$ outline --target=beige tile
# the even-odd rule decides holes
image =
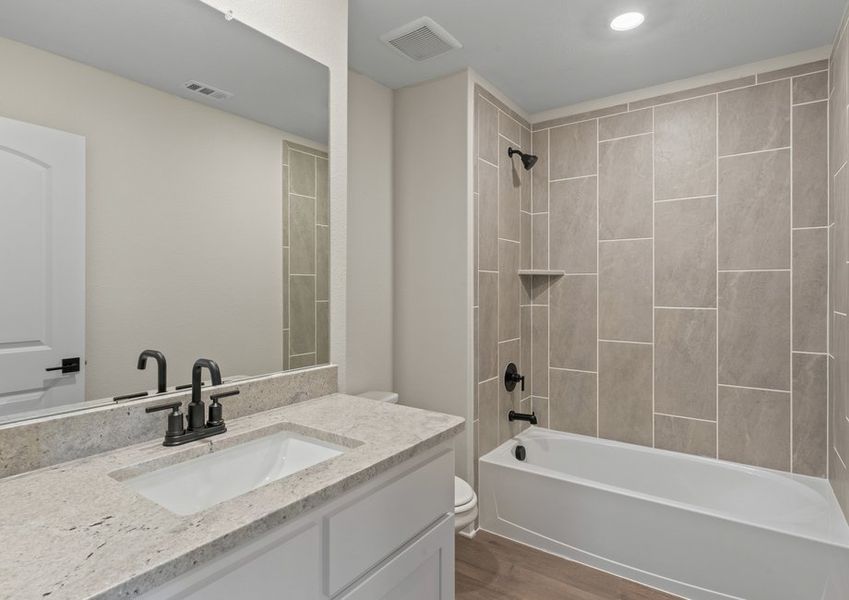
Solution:
[[[481,381],[480,374],[480,354],[479,350],[480,316],[480,309],[476,305],[473,309],[473,370],[474,394],[473,419],[477,421],[479,414],[479,401],[477,384]]]
[[[790,310],[791,296],[789,272],[745,272],[741,273],[719,273],[719,324],[718,328],[719,382],[725,384],[771,389],[790,390]]]
[[[629,110],[633,111],[648,107],[671,103],[708,95],[723,91],[751,85],[755,83],[755,76],[747,76],[714,84],[693,88],[686,90],[649,98],[644,100],[629,103]]]
[[[828,99],[828,71],[822,71],[793,79],[793,102],[796,104]]]
[[[828,225],[828,107],[827,101],[793,107],[793,185],[793,227],[823,226]]]
[[[532,397],[531,400],[531,410],[537,416],[539,427],[550,428],[549,407],[549,402],[548,398]]]
[[[652,342],[652,240],[636,240],[630,241],[599,243],[599,335],[600,339]]]
[[[791,81],[786,79],[751,87],[719,94],[718,112],[719,152],[720,156],[771,149],[789,146],[791,141]]]
[[[847,160],[847,138],[849,134],[847,130],[847,111],[843,109],[847,104],[847,83],[845,77],[841,77],[840,85],[836,85],[829,102],[829,116],[830,172],[833,177]],[[844,41],[848,38],[844,36]]]
[[[289,331],[284,329],[282,339],[282,370],[284,371],[290,369],[289,348]]]
[[[595,373],[550,369],[550,387],[551,391],[549,407],[551,429],[585,435],[593,436],[597,435],[597,377]]]
[[[549,249],[548,245],[549,237],[549,215],[544,214],[534,214],[532,218],[533,239],[532,244],[532,264],[534,269],[547,269],[549,265]]]
[[[828,411],[827,390],[827,355],[801,354],[793,353],[793,472],[820,477],[827,476],[827,415]]]
[[[289,329],[289,311],[289,292],[291,284],[289,276],[289,249],[284,247],[283,250],[282,260],[283,268],[283,283],[282,290],[283,320],[282,325],[284,329]]]
[[[498,168],[478,160],[479,167],[479,268],[486,270],[497,270],[498,246]]]
[[[523,167],[518,155],[510,158],[507,153],[510,144],[503,136],[500,140],[500,147],[498,185],[498,238],[520,241],[520,201],[521,179],[519,173]]]
[[[724,158],[719,161],[719,222],[718,226],[719,268],[724,270],[761,269],[790,268],[791,191],[791,154],[789,150],[774,151]]]
[[[606,140],[628,136],[650,133],[653,131],[653,112],[650,108],[607,117],[599,119],[599,140]]]
[[[549,134],[548,130],[544,130],[532,133],[532,139],[533,153],[538,156],[538,161],[531,172],[532,176],[532,198],[533,212],[548,212],[549,160],[549,154],[548,150],[549,142]]]
[[[549,393],[549,309],[545,306],[533,306],[532,311],[532,333],[533,339],[532,348],[533,352],[532,363],[523,363],[526,371],[530,372],[532,376],[532,385],[529,389],[533,396],[548,397]]]
[[[498,372],[497,363],[498,320],[498,273],[480,272],[479,277],[479,337],[478,346],[480,378],[484,381],[497,376]]]
[[[478,112],[477,116],[478,154],[479,157],[494,165],[499,165],[498,111],[494,105],[478,96],[477,106]]]
[[[479,425],[479,451],[481,456],[492,450],[499,445],[499,432],[500,416],[498,407],[499,379],[493,379],[479,384],[478,389],[480,409]]]
[[[652,446],[653,415],[652,410],[652,346],[647,344],[635,344],[599,342],[599,372],[598,425],[600,437],[631,443]]]
[[[316,221],[320,224],[329,225],[329,186],[328,159],[318,158],[316,160]]]
[[[316,352],[316,317],[315,294],[315,275],[293,275],[289,278],[291,283],[290,300],[290,347],[292,355]]]
[[[329,227],[319,226],[316,229],[316,269],[317,273],[316,284],[316,301],[329,300],[329,264],[330,244]]]
[[[655,411],[665,414],[709,420],[716,420],[716,310],[656,309],[655,314],[655,368],[654,377]]]
[[[798,76],[813,72],[827,70],[829,65],[829,60],[825,59],[790,67],[759,74],[758,75],[758,83],[762,83],[790,77]]]
[[[284,165],[282,168],[282,191],[282,242],[283,246],[289,246],[289,204],[288,181],[288,166]]]
[[[808,229],[793,231],[793,349],[798,351],[819,352],[827,352],[828,286],[828,234],[826,229]]]
[[[594,273],[597,269],[597,177],[590,177],[551,183],[550,230],[550,265],[552,269],[561,269],[569,273]]]
[[[532,303],[535,305],[549,305],[549,292],[551,285],[558,279],[547,276],[534,276],[530,278],[531,282],[531,293]],[[526,281],[529,278],[522,278]]]
[[[522,212],[520,221],[521,225],[521,253],[520,264],[522,269],[531,269],[533,262],[533,245],[534,241],[533,230],[533,217],[530,213]]]
[[[499,134],[507,138],[514,146],[519,147],[521,146],[521,125],[511,117],[503,112],[499,111],[498,120]]]
[[[290,269],[293,274],[314,274],[316,270],[316,260],[315,245],[316,241],[315,206],[315,199],[290,194],[290,211],[291,233],[290,258]]]
[[[625,104],[620,104],[600,109],[578,113],[542,122],[533,125],[534,130],[546,129],[568,124],[591,120],[607,116],[626,112],[629,107]]]
[[[598,203],[600,239],[615,239],[651,237],[652,232],[653,178],[652,135],[643,135],[599,143]]]
[[[559,127],[550,130],[550,178],[554,180],[580,176],[593,175],[597,173],[597,121],[587,121]]]
[[[502,382],[499,386],[498,414],[499,422],[499,444],[520,433],[522,423],[516,422],[510,423],[507,419],[508,412],[512,409],[518,412],[524,412],[522,402],[526,393],[521,391],[521,387],[517,385],[512,392],[508,392]],[[521,361],[521,342],[517,339],[499,343],[499,374],[501,379],[509,363],[515,363],[520,374],[526,375],[526,370]]]
[[[654,419],[655,429],[655,447],[661,449],[709,457],[716,457],[716,450],[717,426],[715,422],[702,421],[672,416],[660,415],[655,415]]]
[[[592,371],[596,371],[596,352],[597,330],[596,312],[597,302],[597,277],[593,275],[560,277],[552,282],[550,292],[550,354],[551,366],[557,367]]]
[[[329,325],[329,302],[316,302],[316,364],[324,364],[329,363],[330,359],[329,354],[330,332]]]
[[[498,341],[505,341],[518,338],[520,333],[519,311],[520,301],[520,284],[518,275],[520,256],[520,244],[504,240],[499,240],[498,320]]]
[[[655,108],[655,199],[659,200],[716,195],[716,96],[708,96],[666,105]]]
[[[722,386],[719,390],[718,453],[720,459],[782,470],[790,470],[791,425],[790,420],[790,393],[726,387]]]
[[[521,187],[521,210],[528,212],[533,212],[532,201],[532,183],[533,171],[527,171],[524,169],[520,169]],[[527,153],[532,153],[531,144],[531,135],[528,129],[522,128],[522,150]],[[534,169],[538,168],[535,165]]]
[[[655,208],[655,305],[660,306],[683,307],[716,307],[716,197],[705,198],[656,203]]]
[[[314,353],[307,353],[309,354],[292,355],[289,360],[289,369],[295,369],[304,368],[316,365],[316,358]]]
[[[533,368],[536,366],[533,362],[533,329],[532,314],[535,307],[527,306],[520,307],[521,337],[520,341],[521,347],[521,364],[528,366],[527,370],[528,372],[524,374],[526,378],[526,395],[532,392],[534,385],[534,372]],[[543,309],[546,307],[539,307]]]
[[[313,198],[316,196],[316,159],[314,155],[292,150],[290,150],[289,157],[290,162],[289,179],[290,193]]]

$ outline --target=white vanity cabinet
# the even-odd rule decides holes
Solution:
[[[187,599],[194,600],[270,599],[293,600],[450,600],[454,598],[453,451],[450,444],[443,444],[404,463],[318,508],[297,517],[292,521],[199,566],[144,595],[144,600]]]

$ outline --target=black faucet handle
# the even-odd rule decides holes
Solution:
[[[158,405],[147,407],[145,408],[146,413],[150,413],[157,412],[170,409],[174,411],[178,411],[182,406],[182,401],[176,401],[174,402],[166,403]]]
[[[218,402],[221,399],[238,395],[240,394],[240,390],[236,389],[237,390],[233,390],[216,394],[212,394],[209,398],[214,402]]]
[[[208,410],[209,416],[207,424],[207,427],[215,427],[224,425],[223,414],[223,408],[219,401],[220,399],[237,395],[241,392],[237,389],[216,394],[210,395],[211,403]]]
[[[181,411],[182,403],[181,401],[172,402],[145,408],[147,414],[171,409],[173,411],[168,415],[167,428],[165,436],[165,445],[169,445],[168,442],[185,434],[183,415]]]

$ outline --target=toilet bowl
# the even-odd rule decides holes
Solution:
[[[478,515],[477,497],[474,490],[466,481],[459,477],[455,476],[454,487],[454,502],[455,530],[459,531],[465,528],[474,522]],[[398,394],[393,392],[379,391],[368,391],[358,395],[361,397],[384,402],[397,403],[399,399]]]

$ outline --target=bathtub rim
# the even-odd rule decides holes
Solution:
[[[517,471],[527,471],[549,478],[568,481],[576,484],[595,488],[645,501],[658,503],[673,508],[721,519],[743,525],[849,550],[849,526],[830,487],[825,479],[744,464],[720,459],[688,454],[578,434],[531,426],[480,457],[478,461]],[[740,471],[762,473],[786,479],[796,480],[802,486],[804,480],[815,482],[817,486],[827,485],[829,493],[824,496],[832,511],[836,511],[841,527],[842,540],[825,538],[820,536],[780,528],[775,526],[730,515],[724,512],[621,487],[531,464],[518,462],[510,451],[511,446],[529,437],[538,439],[551,438],[563,438],[626,449],[632,451],[659,453],[681,459],[732,468]],[[809,488],[815,494],[819,490]]]

